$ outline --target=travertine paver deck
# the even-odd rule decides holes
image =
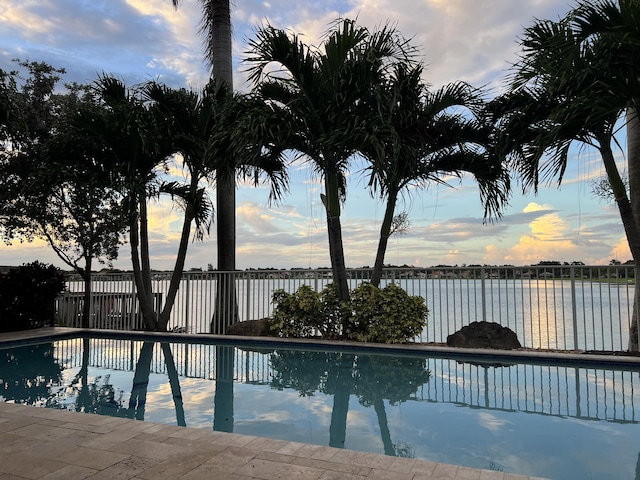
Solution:
[[[0,480],[20,479],[75,480],[85,479],[186,480],[224,479],[235,480],[263,479],[338,480],[533,480],[529,477],[405,458],[401,458],[243,435],[164,425],[148,422],[5,403],[0,402]]]
[[[259,437],[166,425],[112,417],[50,409],[0,402],[0,480],[24,479],[71,480],[91,479],[182,480],[216,479],[245,480],[254,479],[349,480],[536,480],[531,477],[405,458],[401,458]],[[71,329],[52,328],[0,334],[0,343],[10,341],[26,341],[43,336],[67,335]]]

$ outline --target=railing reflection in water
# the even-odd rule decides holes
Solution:
[[[640,405],[640,371],[605,368],[587,368],[572,366],[521,364],[499,366],[465,363],[445,358],[426,358],[426,368],[430,373],[430,380],[419,386],[409,401],[449,403],[465,407],[530,413],[587,420],[601,420],[624,423],[639,423],[640,419],[636,410]],[[216,349],[221,347],[205,344],[170,343],[176,370],[180,377],[216,380]],[[134,371],[142,342],[116,339],[90,339],[90,366],[120,371]],[[271,352],[248,351],[236,348],[233,357],[233,382],[248,384],[271,385],[275,375],[271,362]],[[64,368],[79,367],[82,361],[83,339],[56,341],[57,356],[62,359]],[[166,364],[160,345],[156,343],[151,363],[151,373],[167,374]]]

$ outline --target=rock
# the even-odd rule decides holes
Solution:
[[[522,348],[516,334],[512,330],[497,323],[482,321],[480,322],[473,322],[447,337],[447,345],[452,347],[475,348],[510,349],[517,349]]]
[[[226,334],[228,335],[251,336],[271,336],[269,318],[262,318],[264,319],[242,321],[242,322],[235,323],[227,327]]]

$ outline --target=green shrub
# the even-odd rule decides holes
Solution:
[[[4,275],[0,275],[0,332],[24,330],[43,327],[52,325],[54,320],[54,304],[56,297],[65,290],[64,272],[52,265],[47,265],[36,261],[13,269]]]
[[[309,285],[303,285],[294,293],[288,293],[283,290],[278,290],[273,293],[272,300],[275,306],[271,321],[271,328],[283,337],[309,337],[318,333],[324,338],[336,338],[340,336],[344,338],[361,341],[384,343],[404,343],[419,335],[426,325],[428,310],[422,297],[409,295],[401,288],[393,283],[380,290],[369,283],[363,283],[351,292],[351,300],[347,303],[340,302],[336,287],[332,284],[327,285],[321,293],[317,293]]]
[[[351,292],[351,299],[352,315],[347,321],[346,336],[355,340],[378,343],[405,343],[420,334],[426,325],[428,310],[422,297],[408,295],[406,291],[393,282],[380,290],[369,283],[363,283]]]

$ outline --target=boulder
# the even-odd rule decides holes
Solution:
[[[269,318],[262,318],[264,319],[242,321],[242,322],[235,323],[227,327],[226,332],[227,335],[252,336],[271,336]]]
[[[506,349],[517,349],[522,348],[516,334],[512,330],[497,323],[491,322],[481,321],[479,322],[473,322],[447,337],[447,345],[452,347],[475,348]]]

